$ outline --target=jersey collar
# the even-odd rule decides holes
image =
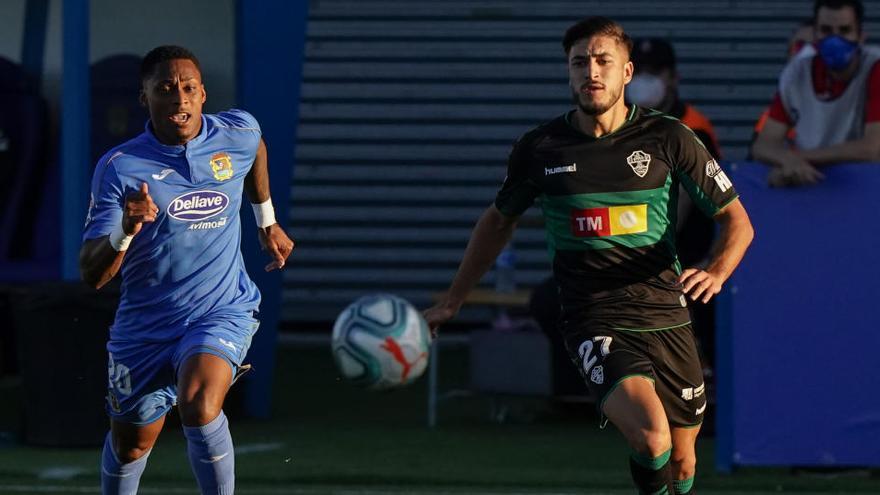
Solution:
[[[628,126],[636,117],[640,113],[640,109],[636,104],[631,104],[629,111],[625,120],[620,126],[611,132],[600,137],[590,136],[583,133],[574,125],[571,119],[575,110],[571,110],[563,115],[563,118],[569,129],[579,136],[585,138],[595,140],[601,140],[617,134]]]
[[[204,114],[201,115],[202,124],[198,135],[183,145],[168,145],[163,143],[157,139],[152,129],[151,122],[148,118],[145,124],[145,134],[152,145],[166,154],[173,155],[181,155],[185,153],[188,148],[199,146],[206,139],[208,130],[208,121]]]

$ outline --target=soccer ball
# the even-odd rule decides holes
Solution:
[[[422,375],[427,366],[430,336],[426,322],[418,311],[404,299],[389,294],[376,294],[362,297],[343,310],[335,321],[332,337],[332,352],[337,365],[343,375],[357,385],[378,390],[407,385]]]

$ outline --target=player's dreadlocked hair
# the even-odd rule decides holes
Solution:
[[[184,47],[173,45],[163,45],[155,48],[145,55],[141,63],[140,76],[142,81],[152,75],[157,65],[163,62],[178,59],[184,59],[192,61],[200,73],[201,71],[200,63],[194,54]]]
[[[561,43],[567,56],[570,49],[577,41],[598,35],[607,36],[613,38],[624,46],[627,54],[631,53],[633,45],[632,39],[625,33],[621,25],[614,21],[608,18],[599,16],[593,16],[582,20],[571,26],[566,32]]]

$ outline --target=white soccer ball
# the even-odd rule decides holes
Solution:
[[[376,294],[362,297],[343,310],[335,321],[332,337],[332,352],[337,365],[342,374],[357,385],[379,390],[407,385],[423,374],[427,366],[430,341],[430,332],[420,312],[404,299],[389,294]]]

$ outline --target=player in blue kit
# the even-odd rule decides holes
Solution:
[[[178,406],[193,471],[203,494],[231,494],[234,490],[234,457],[232,441],[222,405],[235,376],[246,368],[242,363],[258,325],[259,290],[247,275],[240,250],[241,230],[239,213],[244,190],[256,214],[260,242],[272,259],[265,270],[281,269],[295,245],[276,221],[269,193],[267,154],[257,121],[245,111],[232,110],[214,115],[201,114],[206,95],[197,58],[183,47],[161,46],[149,52],[141,62],[142,99],[151,116],[144,133],[105,154],[96,166],[80,256],[82,279],[98,289],[122,270],[122,295],[107,347],[109,353],[107,410],[112,422],[102,455],[102,489],[105,494],[135,494],[150,452],[173,405]]]

